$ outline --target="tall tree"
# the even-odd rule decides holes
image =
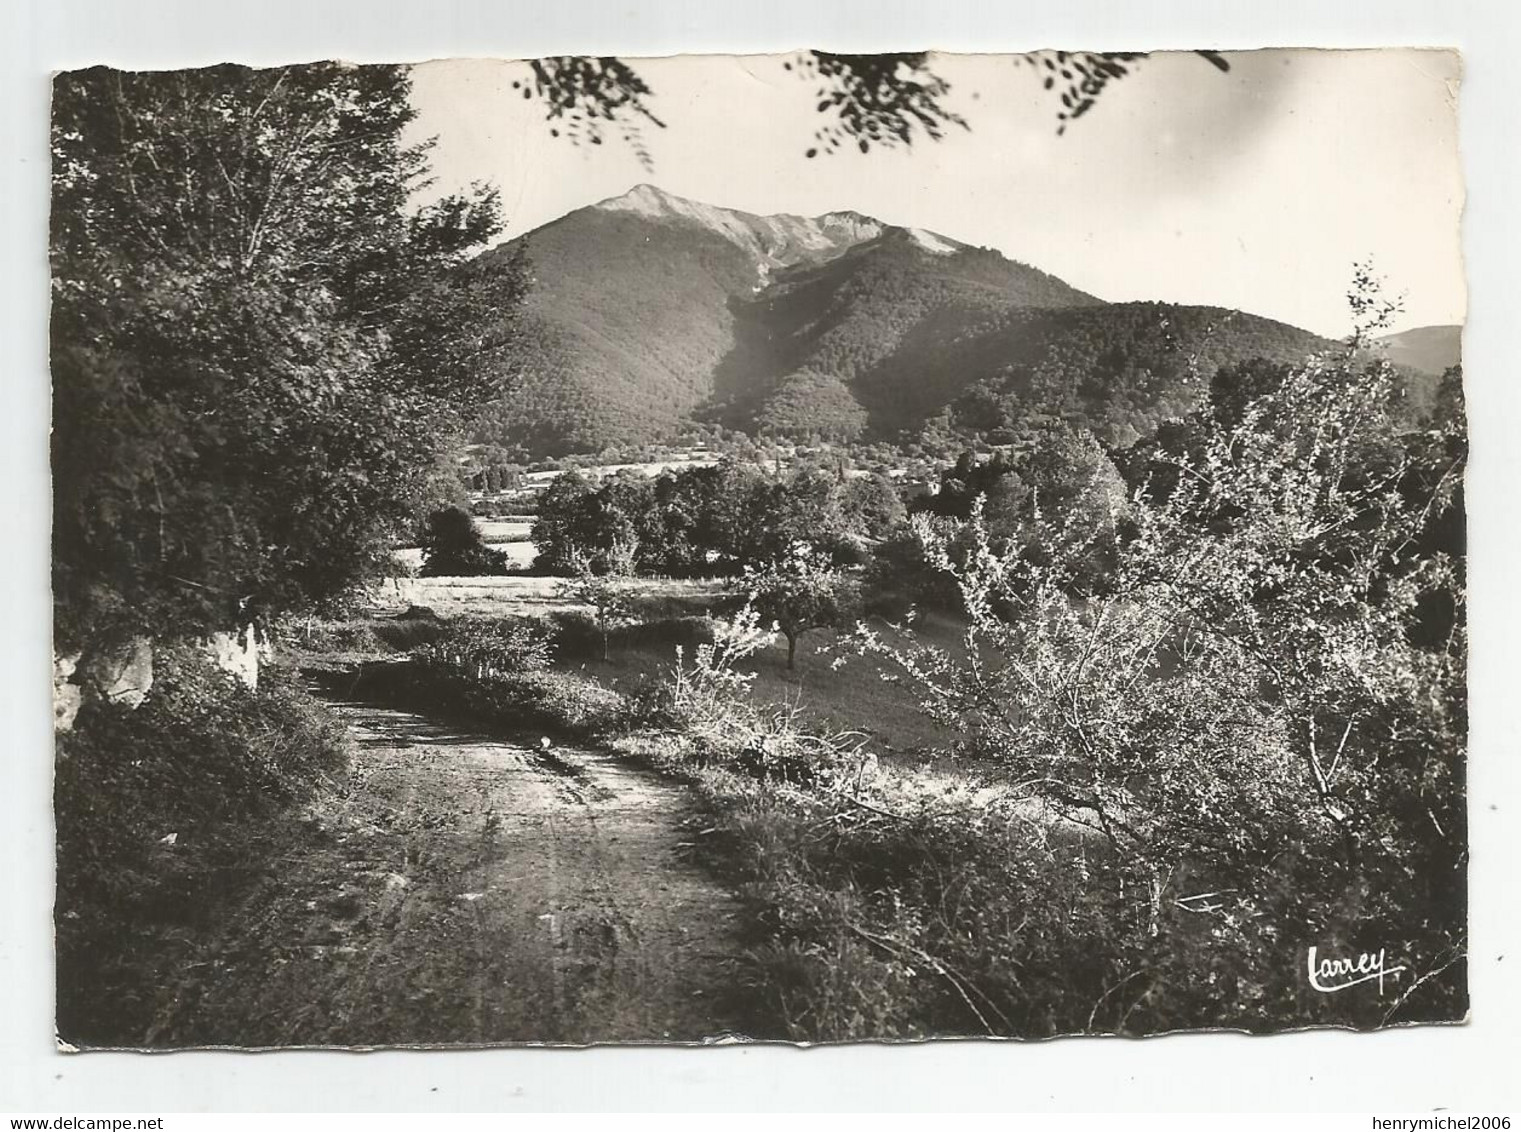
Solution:
[[[471,515],[460,507],[448,507],[436,511],[429,518],[422,537],[423,560],[419,574],[425,577],[456,577],[506,574],[508,564],[504,554],[486,545],[482,533]]]
[[[322,600],[351,586],[381,564],[391,529],[423,510],[440,437],[454,425],[454,408],[483,394],[525,284],[523,269],[488,275],[470,270],[469,255],[501,229],[496,193],[483,189],[414,209],[409,202],[428,177],[428,145],[402,141],[413,112],[404,68],[319,64],[264,70],[225,66],[192,71],[132,74],[101,68],[59,75],[54,83],[52,216],[55,542],[54,581],[57,635],[64,646],[99,634],[200,632]]]
[[[579,472],[570,469],[556,476],[539,500],[531,535],[537,550],[535,565],[540,570],[556,573],[570,570],[573,558],[587,541],[588,518],[595,503],[596,488]]]

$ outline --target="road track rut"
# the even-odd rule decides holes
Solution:
[[[743,968],[735,898],[692,857],[701,832],[687,791],[595,749],[538,747],[538,735],[500,740],[388,708],[344,702],[333,706],[352,729],[358,748],[346,790],[316,805],[297,827],[304,833],[269,865],[266,877],[221,921],[215,939],[187,965],[185,982],[169,989],[152,1045],[395,1045],[703,1041],[736,1034]]]

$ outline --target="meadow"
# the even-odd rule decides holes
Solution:
[[[371,592],[371,606],[362,622],[394,636],[413,610],[428,610],[443,618],[531,619],[542,623],[555,634],[555,667],[582,675],[627,694],[666,678],[677,662],[678,645],[689,658],[695,648],[712,640],[712,615],[734,610],[744,598],[732,580],[639,579],[629,583],[640,617],[613,630],[608,662],[601,659],[600,644],[586,619],[586,610],[564,595],[565,578],[508,574],[500,577],[395,579]],[[752,694],[759,703],[795,710],[820,728],[862,733],[884,757],[916,761],[931,758],[956,738],[925,716],[905,689],[886,681],[879,661],[856,654],[842,630],[820,629],[801,638],[795,671],[786,667],[786,644],[778,637],[751,656],[747,671],[753,671]],[[926,643],[955,649],[963,629],[953,617],[934,613],[917,621],[918,636]],[[874,627],[890,631],[879,619]]]

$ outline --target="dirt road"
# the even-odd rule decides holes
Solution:
[[[702,834],[685,791],[590,749],[538,749],[537,734],[510,743],[456,730],[405,712],[341,703],[359,745],[347,791],[311,811],[297,840],[226,922],[212,946],[191,958],[149,1044],[356,1045],[705,1040],[741,1030],[736,1002],[741,974],[734,897],[695,863],[691,851]]]

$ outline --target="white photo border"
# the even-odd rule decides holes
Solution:
[[[1507,645],[1521,638],[1521,505],[1514,442],[1521,434],[1521,386],[1504,366],[1513,344],[1518,153],[1515,135],[1521,19],[1510,2],[1380,0],[1376,3],[1078,0],[998,7],[973,0],[748,3],[561,0],[551,7],[498,0],[275,0],[238,4],[208,0],[11,0],[4,43],[4,335],[6,412],[0,418],[8,551],[0,562],[3,716],[12,732],[0,808],[0,1110],[70,1112],[424,1111],[925,1109],[1116,1110],[1500,1111],[1521,1101],[1511,1038],[1521,1014],[1521,920],[1512,875],[1519,842],[1509,817],[1520,802],[1515,651]],[[1471,1022],[1369,1033],[1312,1032],[1261,1037],[1206,1033],[1145,1040],[1069,1039],[1041,1043],[937,1042],[914,1046],[670,1048],[344,1053],[60,1054],[53,1049],[52,844],[48,661],[47,104],[49,71],[100,63],[139,68],[340,58],[384,63],[456,56],[519,57],[558,53],[644,55],[793,49],[1015,51],[1037,48],[1140,49],[1267,46],[1454,46],[1464,53],[1460,140],[1469,195],[1463,234],[1471,289],[1465,352],[1473,456],[1468,487],[1471,551]]]

